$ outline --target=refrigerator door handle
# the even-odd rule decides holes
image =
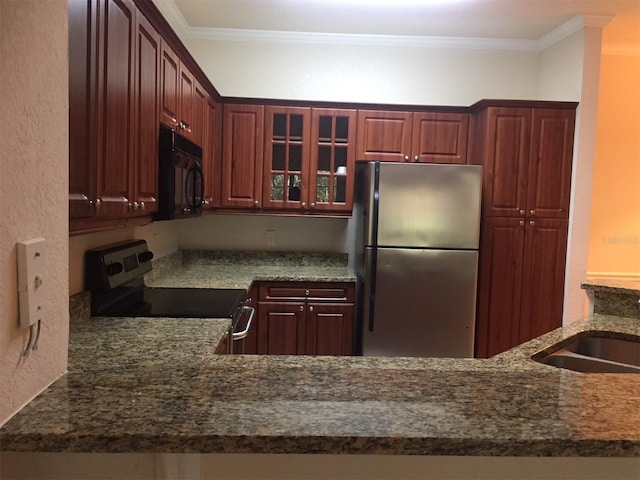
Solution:
[[[377,270],[377,249],[366,249],[364,261],[365,263],[365,280],[363,292],[363,303],[364,311],[363,320],[367,322],[369,332],[374,332],[374,321],[376,284]]]

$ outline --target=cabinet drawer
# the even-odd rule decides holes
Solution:
[[[345,282],[262,282],[259,286],[259,301],[280,300],[300,300],[354,302],[355,297],[355,291],[353,283]]]

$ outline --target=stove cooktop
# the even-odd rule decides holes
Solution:
[[[145,287],[136,295],[130,295],[126,298],[106,309],[100,309],[99,316],[161,317],[180,318],[233,318],[245,301],[246,291],[242,289],[209,289],[187,288],[161,288]]]

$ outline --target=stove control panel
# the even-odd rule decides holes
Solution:
[[[132,240],[89,250],[85,253],[85,288],[92,291],[104,291],[114,289],[138,278],[142,279],[144,274],[152,270],[151,261],[154,255],[148,248],[146,241],[142,240]]]

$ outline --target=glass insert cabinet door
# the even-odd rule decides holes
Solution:
[[[265,208],[292,208],[305,209],[309,207],[308,201],[309,167],[309,145],[311,126],[311,109],[300,107],[267,107],[265,114],[265,147],[264,156],[265,172],[263,190],[263,203]]]
[[[356,111],[352,110],[322,109],[313,109],[312,118],[311,179],[309,202],[312,208],[319,210],[344,211],[351,211],[353,202],[353,178],[355,166],[355,147]]]
[[[303,211],[325,210],[330,211],[351,211],[353,201],[353,177],[355,166],[355,146],[356,114],[355,110],[268,106],[265,110],[265,140],[264,159],[263,204],[264,208],[289,209],[297,209]]]

